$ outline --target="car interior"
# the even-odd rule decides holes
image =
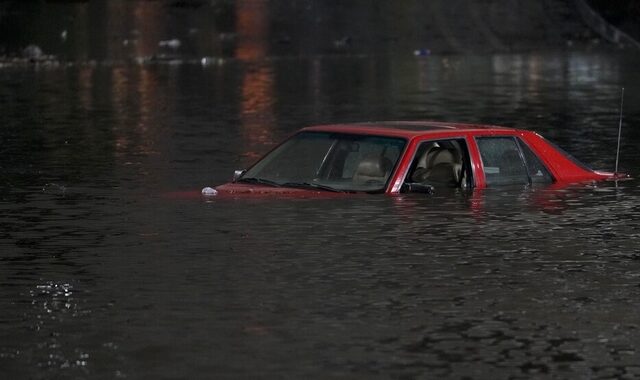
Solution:
[[[352,179],[354,184],[360,184],[360,185],[374,182],[375,183],[384,183],[392,168],[393,164],[390,159],[379,154],[373,153],[366,156],[359,162]]]
[[[436,188],[464,188],[470,185],[468,165],[469,160],[466,145],[463,139],[451,139],[425,142],[418,149],[413,163],[410,168],[409,174],[405,182],[423,184]]]

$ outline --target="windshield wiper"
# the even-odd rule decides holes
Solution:
[[[304,182],[287,182],[280,185],[286,187],[299,188],[316,189],[334,192],[344,192],[344,191],[334,188],[330,186],[314,183]]]
[[[281,187],[282,185],[274,181],[269,180],[260,178],[252,177],[244,177],[237,180],[235,181],[238,183],[252,183],[266,185],[274,187]]]

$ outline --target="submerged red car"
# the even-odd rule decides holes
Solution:
[[[430,193],[442,188],[488,188],[507,185],[522,186],[541,184],[566,184],[579,182],[623,178],[620,174],[592,170],[535,132],[497,126],[421,121],[375,122],[314,126],[302,129],[276,147],[247,170],[236,172],[233,182],[203,190],[204,195],[281,194],[313,195],[321,192],[350,193],[378,193],[393,194],[417,192]]]

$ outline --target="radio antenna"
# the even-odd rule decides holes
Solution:
[[[623,113],[624,88],[625,87],[622,87],[621,90],[620,112],[619,117],[619,126],[617,144],[616,158],[615,165],[615,169],[614,173],[617,174],[618,172],[619,154],[620,150],[621,136],[622,125]]]

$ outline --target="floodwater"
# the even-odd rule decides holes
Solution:
[[[391,197],[375,195],[335,200],[212,200],[170,197],[166,194],[221,184],[299,127],[311,124],[348,121],[430,119],[501,124],[537,130],[595,168],[614,169],[621,86],[626,87],[620,168],[640,177],[640,81],[638,52],[576,49],[547,52],[473,55],[347,54],[270,55],[251,45],[247,53],[206,63],[200,60],[145,62],[86,60],[6,64],[0,68],[0,370],[1,378],[350,378],[637,378],[640,374],[640,194],[638,180],[557,188],[505,189]]]

